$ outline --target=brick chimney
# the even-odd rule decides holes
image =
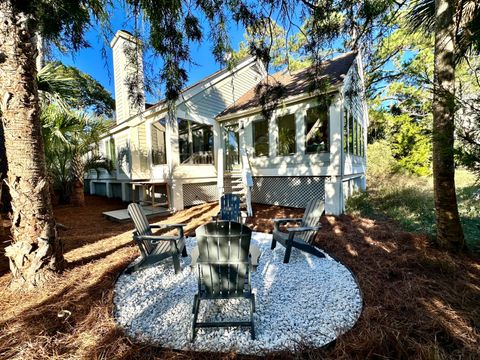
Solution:
[[[142,56],[142,52],[139,40],[130,33],[124,30],[118,30],[110,44],[113,52],[114,79],[116,111],[116,122],[118,124],[145,110],[144,81]]]

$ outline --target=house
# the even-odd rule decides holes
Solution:
[[[175,117],[169,118],[165,100],[150,106],[132,103],[128,95],[127,76],[134,70],[127,60],[124,49],[136,44],[135,39],[126,31],[118,31],[111,43],[113,52],[116,105],[116,125],[100,140],[100,151],[116,163],[118,168],[114,172],[88,173],[87,180],[89,193],[121,198],[125,201],[148,201],[177,210],[203,202],[216,201],[223,192],[235,192],[243,197],[249,213],[253,202],[298,207],[303,207],[311,197],[324,197],[327,213],[336,214],[343,212],[345,198],[357,189],[365,189],[365,160],[366,128],[368,121],[363,85],[363,69],[360,57],[354,51],[324,62],[321,76],[330,83],[327,91],[308,92],[309,68],[291,73],[284,71],[268,76],[262,63],[252,58],[241,60],[234,68],[221,70],[184,89],[176,104]],[[284,89],[270,117],[264,117],[255,89],[258,83],[280,82]]]

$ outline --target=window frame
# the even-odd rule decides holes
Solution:
[[[215,149],[214,129],[213,125],[201,123],[193,120],[181,118],[177,118],[178,132],[178,149],[180,164],[183,165],[214,165],[215,163],[214,149]],[[211,160],[206,163],[197,163],[185,162],[185,160],[192,157],[196,153],[200,153],[197,151],[195,151],[195,141],[194,132],[200,129],[193,129],[193,124],[198,125],[203,128],[205,127],[210,130],[211,144],[211,150],[205,151],[211,153]],[[187,124],[187,136],[186,143],[188,150],[188,157],[182,161],[182,148],[180,144],[180,122],[184,120]]]
[[[305,154],[309,154],[309,155],[313,154],[330,153],[330,115],[329,106],[323,105],[317,105],[308,108],[305,112],[303,120],[305,138],[304,139],[304,144]],[[318,151],[308,151],[307,141],[307,137],[308,133],[307,126],[308,112],[315,109],[320,109],[320,111],[324,111],[326,116],[325,115],[326,127],[326,132],[325,150]],[[319,127],[322,128],[322,126]]]
[[[253,156],[258,158],[263,157],[269,157],[270,153],[270,148],[269,127],[269,120],[267,119],[259,119],[252,121],[252,138]],[[259,155],[257,154],[256,143],[256,125],[265,122],[266,124],[266,139],[267,139],[266,143],[267,147],[266,150],[266,154]]]
[[[288,156],[295,155],[297,151],[297,144],[296,123],[296,118],[295,113],[287,113],[289,114],[284,114],[280,116],[277,116],[275,120],[277,128],[277,152],[276,150],[277,156]],[[281,119],[287,118],[291,118],[289,117],[293,118],[293,132],[294,134],[293,139],[294,139],[293,143],[288,146],[292,146],[293,150],[292,152],[284,153],[280,153],[280,127],[279,123]],[[267,128],[267,135],[268,133],[268,126]]]
[[[166,131],[167,123],[165,118],[161,118],[163,119],[157,120],[155,121],[150,124],[150,144],[151,158],[152,166],[162,166],[167,164],[167,146]],[[163,132],[164,146],[164,162],[157,163],[155,162],[154,147],[153,137],[154,131],[156,131]],[[163,131],[155,127],[156,123],[160,123],[165,127],[165,131]]]

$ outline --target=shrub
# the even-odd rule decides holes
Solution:
[[[368,178],[384,179],[390,176],[398,171],[398,166],[393,156],[390,146],[386,140],[381,140],[372,144],[368,144],[367,157],[367,174]]]

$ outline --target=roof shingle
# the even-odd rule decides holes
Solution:
[[[285,92],[281,99],[285,99],[295,95],[299,95],[307,92],[309,87],[309,82],[310,76],[314,70],[312,66],[301,70],[290,73],[284,70],[278,72],[268,77],[269,80],[273,80],[278,82],[284,86]],[[331,85],[338,85],[343,81],[354,60],[357,55],[357,52],[352,51],[323,62],[322,77],[327,77]],[[231,114],[260,106],[259,99],[255,92],[255,87],[253,87],[233,104],[220,113],[216,118]],[[267,79],[261,81],[265,83]]]

